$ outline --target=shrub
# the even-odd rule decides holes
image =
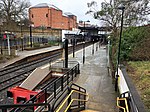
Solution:
[[[131,28],[127,28],[123,33],[121,44],[121,51],[120,58],[122,61],[133,60],[141,60],[148,59],[147,56],[148,53],[144,53],[150,50],[149,43],[148,39],[149,40],[150,39],[149,32],[148,33],[149,29],[148,27],[129,27]],[[150,60],[150,57],[149,58]]]
[[[39,48],[40,46],[40,44],[39,43],[35,43],[32,45],[36,48]]]
[[[150,53],[150,43],[149,45],[150,38],[149,34],[150,30],[150,27],[130,27],[126,29],[123,32],[121,40],[121,44],[120,59],[121,61],[138,60],[150,60],[149,51]],[[112,56],[118,57],[117,56],[118,50],[118,46],[119,36],[116,40],[112,39],[113,43],[112,41],[113,48],[112,46]],[[115,59],[114,57],[113,59]]]
[[[48,44],[52,46],[57,45],[58,45],[58,42],[54,41],[49,41]]]
[[[120,59],[121,63],[125,63],[124,62],[132,60],[132,61],[137,60],[135,61],[146,60],[150,60],[150,37],[149,33],[150,31],[150,27],[130,27],[128,28],[124,29],[123,34],[121,40],[121,44]],[[117,63],[118,51],[119,36],[118,38],[115,38],[111,37],[111,45],[112,45],[110,49],[110,57],[112,61],[112,64],[115,71],[115,67]]]

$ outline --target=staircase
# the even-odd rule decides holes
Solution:
[[[86,105],[86,101],[87,102],[89,98],[88,94],[87,94],[85,89],[81,87],[80,86],[73,83],[68,89],[68,92],[64,92],[65,94],[60,95],[62,96],[66,96],[62,98],[60,97],[56,100],[54,105],[52,107],[52,111],[57,112],[80,112],[84,110],[85,110]],[[88,110],[87,112],[89,112]]]
[[[62,100],[60,100],[60,99],[59,97],[59,101],[62,101],[57,104],[61,104],[59,105],[53,105],[53,110],[51,111],[58,112],[100,112],[98,111],[93,110],[89,109],[86,109],[86,102],[88,101],[89,97],[89,96],[86,92],[86,90],[82,87],[80,87],[80,86],[73,83],[69,88],[70,89],[67,96]]]
[[[84,110],[82,111],[79,112],[98,112],[100,111],[88,110]]]

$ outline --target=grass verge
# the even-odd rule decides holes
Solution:
[[[138,93],[139,93],[142,100],[146,108],[146,112],[150,112],[150,61],[130,61],[129,63],[128,61],[127,71],[129,75],[132,79],[138,91]]]

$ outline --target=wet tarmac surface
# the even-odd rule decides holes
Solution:
[[[92,55],[92,46],[88,47],[87,46],[85,53],[85,63],[83,66],[82,61],[82,50],[81,50],[75,54],[75,60],[79,61],[80,65],[80,74],[78,78],[76,79],[75,83],[86,89],[89,96],[90,97],[88,102],[87,103],[87,109],[96,110],[94,111],[103,112],[115,112],[117,111],[116,104],[116,93],[114,89],[114,85],[112,83],[112,79],[110,75],[108,74],[107,63],[106,50],[105,46],[101,46],[97,51],[94,51],[94,55]]]

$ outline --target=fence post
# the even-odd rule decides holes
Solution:
[[[34,109],[35,105],[34,107],[33,105],[32,110],[34,112]],[[34,100],[33,99],[32,104],[34,104]]]
[[[67,85],[69,85],[69,72],[67,72]]]
[[[2,111],[3,112],[7,112],[7,109],[3,108]]]
[[[78,101],[78,108],[80,108],[80,101]],[[78,93],[79,95],[78,94],[78,99],[80,99],[80,93]],[[80,92],[80,88],[79,86],[79,90]]]
[[[51,69],[52,64],[51,66],[51,60],[49,60],[49,72]]]
[[[45,103],[47,103],[47,89],[45,89]]]
[[[74,70],[75,76],[76,78],[77,70],[77,66],[75,66],[75,72]]]
[[[71,71],[72,80],[72,82],[74,77],[73,74],[73,68]]]
[[[86,102],[84,102],[84,110],[86,106]],[[86,100],[86,95],[84,95],[84,100]],[[86,94],[86,89],[85,92]]]
[[[78,62],[78,74],[80,74],[80,68],[79,70],[80,66]]]
[[[68,106],[71,101],[71,95],[68,99]],[[68,95],[69,95],[71,91],[70,87],[68,87]],[[68,112],[70,112],[70,108],[69,106]]]
[[[54,98],[56,98],[56,80],[54,83]]]
[[[52,112],[52,110],[50,104],[48,104],[48,112]]]
[[[61,91],[63,91],[63,76],[60,78],[62,78],[61,83]]]

